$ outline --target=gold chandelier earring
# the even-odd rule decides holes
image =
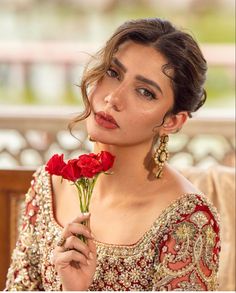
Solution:
[[[156,150],[153,156],[157,169],[156,173],[155,175],[157,179],[161,178],[163,173],[163,169],[164,163],[168,160],[169,156],[169,151],[168,153],[167,145],[169,140],[169,136],[165,134],[160,137],[160,144],[158,148]]]
[[[92,142],[96,142],[95,141],[93,138],[92,139],[90,135],[88,135],[88,140]]]

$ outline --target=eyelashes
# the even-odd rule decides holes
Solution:
[[[156,95],[152,92],[145,88],[140,88],[135,90],[143,96],[150,100],[156,99]]]
[[[106,74],[110,77],[114,78],[118,78],[119,76],[118,72],[111,68],[109,68],[106,72]]]
[[[144,87],[139,87],[135,89],[136,93],[141,96],[148,100],[153,100],[157,99],[156,94],[152,91]],[[113,78],[118,80],[119,81],[121,80],[119,72],[111,67],[106,71],[106,75],[110,78]]]

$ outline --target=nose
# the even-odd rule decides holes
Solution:
[[[125,97],[123,96],[127,95],[127,89],[125,85],[121,84],[119,86],[112,90],[106,95],[104,99],[105,103],[109,105],[115,110],[118,112],[122,111],[122,110],[124,107],[125,101]]]

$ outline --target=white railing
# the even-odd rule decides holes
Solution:
[[[74,157],[81,153],[92,151],[92,144],[88,141],[84,122],[78,124],[74,132],[79,141],[71,136],[67,128],[69,122],[77,113],[81,112],[81,108],[69,107],[36,107],[22,106],[16,107],[8,106],[0,107],[0,168],[16,166],[36,166],[45,162],[53,153],[60,152],[65,153],[66,157]],[[195,165],[208,166],[217,162],[218,163],[234,166],[235,131],[234,116],[232,112],[227,112],[212,110],[207,112],[202,111],[195,117],[189,120],[180,133],[175,134],[170,137],[169,149],[171,154],[171,163],[177,166],[190,165]]]
[[[80,64],[86,61],[90,54],[95,53],[103,45],[98,43],[90,44],[86,43],[60,42],[22,42],[0,42],[0,63],[7,63],[11,64],[18,63],[40,63],[44,62],[48,63],[75,64]],[[233,44],[202,44],[201,48],[206,59],[210,65],[216,66],[235,67],[235,48]]]

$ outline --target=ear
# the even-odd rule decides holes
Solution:
[[[187,121],[188,117],[188,112],[184,111],[183,111],[176,114],[172,114],[166,117],[166,118],[163,125],[161,126],[160,131],[160,135],[167,134],[175,133],[179,131],[182,127],[185,122]]]

